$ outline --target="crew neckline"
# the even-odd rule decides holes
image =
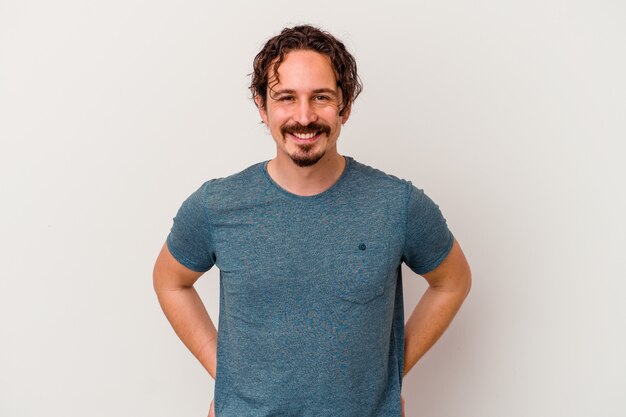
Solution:
[[[345,165],[340,176],[330,187],[323,191],[314,195],[306,196],[299,195],[288,191],[282,187],[273,179],[272,179],[267,170],[267,165],[269,161],[268,159],[260,165],[263,175],[269,184],[273,188],[291,198],[303,201],[306,200],[313,200],[321,198],[325,196],[331,192],[341,184],[349,171],[353,158],[343,155],[345,161]]]

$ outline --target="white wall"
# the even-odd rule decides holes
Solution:
[[[0,0],[0,263],[0,417],[43,416],[206,416],[213,382],[170,330],[151,289],[151,268],[180,202],[206,179],[229,174],[273,155],[273,143],[261,125],[246,90],[252,59],[265,40],[287,25],[305,22],[318,24],[342,38],[357,57],[365,89],[341,138],[341,152],[419,184],[439,203],[473,267],[474,287],[465,307],[444,338],[405,379],[408,416],[433,417],[616,417],[625,415],[626,327],[624,252],[626,245],[624,178],[626,94],[626,7],[622,1],[401,1],[232,2],[143,0],[74,1]],[[218,280],[214,269],[198,285],[211,313],[217,320]],[[412,309],[424,287],[423,280],[406,272],[407,309]]]

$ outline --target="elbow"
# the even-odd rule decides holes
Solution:
[[[463,294],[463,299],[464,299],[469,295],[472,285],[472,273],[468,263],[466,261],[465,263],[465,267],[463,273],[463,279],[461,280],[462,284],[461,290]]]
[[[155,264],[152,275],[152,286],[155,293],[159,294],[161,288],[162,282],[159,271],[158,272],[157,264]]]
[[[465,291],[464,296],[465,299],[469,294],[472,286],[472,275],[470,270],[468,268],[468,272],[466,277],[464,291]]]
[[[460,291],[464,294],[464,299],[468,295],[471,289],[472,285],[472,272],[469,264],[466,258],[463,255],[462,261],[459,265],[458,273],[459,277],[458,283],[460,287]]]

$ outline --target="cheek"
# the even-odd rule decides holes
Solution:
[[[319,109],[317,113],[321,117],[329,124],[341,124],[342,117],[340,116],[337,108],[333,106],[326,106],[326,107]]]
[[[289,121],[289,116],[286,112],[282,111],[275,111],[269,114],[267,119],[268,121],[268,125],[273,129],[279,130],[284,125]]]
[[[287,116],[289,112],[289,110],[288,106],[274,103],[273,103],[269,105],[267,111],[270,118],[274,119],[278,119],[283,118]]]
[[[338,133],[341,129],[343,125],[341,117],[337,117],[336,114],[333,118],[326,119],[328,124]]]

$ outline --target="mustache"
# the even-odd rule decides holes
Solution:
[[[284,135],[288,133],[295,134],[318,133],[324,133],[329,136],[331,128],[328,125],[319,123],[311,123],[305,126],[298,123],[296,124],[286,125],[281,128],[281,133]]]

